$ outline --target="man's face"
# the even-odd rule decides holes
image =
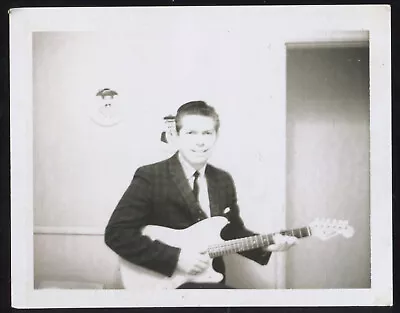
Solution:
[[[217,134],[215,128],[215,122],[213,118],[199,115],[184,115],[181,120],[181,126],[182,126],[178,135],[178,144],[180,153],[185,160],[195,168],[203,165],[208,161],[217,138]]]

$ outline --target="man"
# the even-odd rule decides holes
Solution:
[[[147,225],[158,225],[174,229],[184,229],[208,217],[215,216],[225,216],[229,222],[221,233],[221,237],[226,240],[250,236],[255,234],[246,229],[240,216],[233,179],[228,173],[207,163],[217,139],[220,124],[218,115],[213,108],[202,101],[192,101],[183,105],[178,109],[176,117],[176,127],[178,152],[168,159],[157,163],[140,167],[135,173],[130,185],[119,202],[106,228],[105,241],[110,248],[127,261],[170,277],[176,270],[192,275],[200,273],[212,264],[214,270],[225,275],[225,269],[222,257],[217,257],[211,261],[206,253],[193,249],[187,250],[165,244],[159,240],[153,240],[141,234],[141,229]],[[297,242],[295,237],[276,235],[274,239],[275,244],[262,248],[253,249],[240,254],[262,265],[267,265],[272,251],[285,251]],[[224,285],[225,277],[221,283],[203,284],[187,283],[178,288],[230,288]]]

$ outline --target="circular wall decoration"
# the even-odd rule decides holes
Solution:
[[[97,98],[90,106],[90,114],[92,121],[101,126],[113,126],[118,124],[122,120],[121,115],[121,109],[116,97],[118,94],[117,92],[108,88],[104,88],[96,94]]]

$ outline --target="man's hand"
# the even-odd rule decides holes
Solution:
[[[182,249],[179,257],[177,266],[179,270],[180,270],[187,274],[194,275],[198,274],[204,271],[210,264],[210,259],[207,252],[201,252],[186,250]]]
[[[274,244],[270,245],[265,249],[270,252],[279,252],[288,250],[290,248],[298,243],[298,239],[296,237],[292,236],[284,236],[280,234],[277,234],[273,236]]]

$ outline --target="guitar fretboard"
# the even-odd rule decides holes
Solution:
[[[208,249],[208,253],[211,258],[213,258],[225,255],[254,249],[274,244],[273,236],[279,233],[272,233],[267,235],[256,235],[248,237],[226,241],[222,243],[210,246]],[[293,236],[300,238],[311,236],[311,231],[309,227],[304,227],[302,228],[282,231],[280,234],[284,235]]]

